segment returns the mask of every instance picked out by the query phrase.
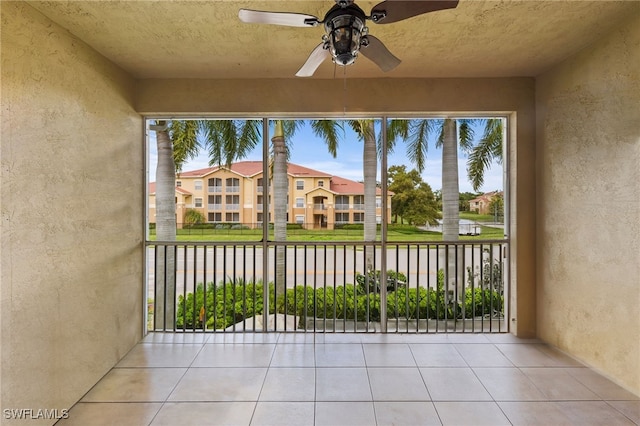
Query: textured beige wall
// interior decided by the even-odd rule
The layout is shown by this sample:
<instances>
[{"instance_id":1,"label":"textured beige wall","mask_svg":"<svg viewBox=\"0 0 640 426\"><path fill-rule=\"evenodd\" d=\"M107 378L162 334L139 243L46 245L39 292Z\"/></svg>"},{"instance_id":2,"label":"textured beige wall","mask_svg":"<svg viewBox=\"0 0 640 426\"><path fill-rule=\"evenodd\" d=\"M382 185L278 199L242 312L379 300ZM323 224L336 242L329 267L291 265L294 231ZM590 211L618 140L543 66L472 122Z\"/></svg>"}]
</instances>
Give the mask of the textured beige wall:
<instances>
[{"instance_id":1,"label":"textured beige wall","mask_svg":"<svg viewBox=\"0 0 640 426\"><path fill-rule=\"evenodd\" d=\"M605 39L537 78L538 186L538 334L542 339L567 351L640 395L640 74L640 15L636 15Z\"/></svg>"},{"instance_id":2,"label":"textured beige wall","mask_svg":"<svg viewBox=\"0 0 640 426\"><path fill-rule=\"evenodd\" d=\"M1 79L1 185L1 302L2 408L65 409L82 397L142 336L142 227L142 121L132 106L133 80L83 43L23 3L2 2ZM21 420L14 423L26 426L30 421Z\"/></svg>"},{"instance_id":3,"label":"textured beige wall","mask_svg":"<svg viewBox=\"0 0 640 426\"><path fill-rule=\"evenodd\" d=\"M536 290L535 285L535 237L535 103L534 79L528 78L426 79L342 79L325 80L296 78L258 81L248 80L179 80L151 79L139 81L136 104L138 111L147 114L182 114L186 115L209 114L226 116L230 113L245 115L279 114L296 116L324 114L339 117L344 115L350 117L360 114L434 114L440 118L450 114L465 114L483 112L503 114L509 117L511 142L509 150L511 186L508 195L512 202L510 235L512 242L510 248L512 259L511 277L514 287L511 296L511 331L520 336L529 338L535 335Z\"/></svg>"}]
</instances>

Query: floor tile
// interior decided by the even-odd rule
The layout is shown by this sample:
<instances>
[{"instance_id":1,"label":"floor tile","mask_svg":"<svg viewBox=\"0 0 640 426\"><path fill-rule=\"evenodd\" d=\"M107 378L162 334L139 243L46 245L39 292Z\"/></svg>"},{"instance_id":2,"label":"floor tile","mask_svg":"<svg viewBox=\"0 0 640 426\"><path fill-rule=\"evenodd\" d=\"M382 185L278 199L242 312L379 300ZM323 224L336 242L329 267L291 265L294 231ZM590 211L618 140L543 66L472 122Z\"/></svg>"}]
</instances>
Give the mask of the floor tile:
<instances>
[{"instance_id":1,"label":"floor tile","mask_svg":"<svg viewBox=\"0 0 640 426\"><path fill-rule=\"evenodd\" d=\"M464 426L464 425L475 426L489 426L512 425L495 402L434 402L435 407L443 425Z\"/></svg>"},{"instance_id":2,"label":"floor tile","mask_svg":"<svg viewBox=\"0 0 640 426\"><path fill-rule=\"evenodd\" d=\"M316 401L372 401L372 395L366 368L318 368L316 371Z\"/></svg>"},{"instance_id":3,"label":"floor tile","mask_svg":"<svg viewBox=\"0 0 640 426\"><path fill-rule=\"evenodd\" d=\"M150 332L142 339L142 343L155 343L178 344L186 343L188 344L205 343L209 338L210 334L200 333L183 333L161 332Z\"/></svg>"},{"instance_id":4,"label":"floor tile","mask_svg":"<svg viewBox=\"0 0 640 426\"><path fill-rule=\"evenodd\" d=\"M267 370L266 368L191 368L185 374L169 397L169 401L206 401L210 402L223 401L257 401Z\"/></svg>"},{"instance_id":5,"label":"floor tile","mask_svg":"<svg viewBox=\"0 0 640 426\"><path fill-rule=\"evenodd\" d=\"M512 334L508 333L491 333L485 335L488 341L492 343L502 343L500 344L509 343L541 343L543 342L536 338L521 338Z\"/></svg>"},{"instance_id":6,"label":"floor tile","mask_svg":"<svg viewBox=\"0 0 640 426\"><path fill-rule=\"evenodd\" d=\"M378 343L376 344L363 344L363 348L367 367L401 367L405 366L410 367L415 367L416 363L408 344L388 344Z\"/></svg>"},{"instance_id":7,"label":"floor tile","mask_svg":"<svg viewBox=\"0 0 640 426\"><path fill-rule=\"evenodd\" d=\"M271 362L271 367L315 367L315 345L307 344L284 344L278 343L275 349Z\"/></svg>"},{"instance_id":8,"label":"floor tile","mask_svg":"<svg viewBox=\"0 0 640 426\"><path fill-rule=\"evenodd\" d=\"M495 344L497 349L516 366L521 367L538 367L559 366L557 360L544 353L544 352L538 349L544 345L538 344Z\"/></svg>"},{"instance_id":9,"label":"floor tile","mask_svg":"<svg viewBox=\"0 0 640 426\"><path fill-rule=\"evenodd\" d=\"M467 367L467 364L457 350L451 344L410 344L409 346L417 365L421 367Z\"/></svg>"},{"instance_id":10,"label":"floor tile","mask_svg":"<svg viewBox=\"0 0 640 426\"><path fill-rule=\"evenodd\" d=\"M315 409L315 426L371 426L376 424L373 402L317 402Z\"/></svg>"},{"instance_id":11,"label":"floor tile","mask_svg":"<svg viewBox=\"0 0 640 426\"><path fill-rule=\"evenodd\" d=\"M496 368L474 368L473 371L487 390L496 401L539 401L547 399L535 386L532 381L517 368L504 368L498 367Z\"/></svg>"},{"instance_id":12,"label":"floor tile","mask_svg":"<svg viewBox=\"0 0 640 426\"><path fill-rule=\"evenodd\" d=\"M114 368L84 396L81 402L164 402L185 372L186 368Z\"/></svg>"},{"instance_id":13,"label":"floor tile","mask_svg":"<svg viewBox=\"0 0 640 426\"><path fill-rule=\"evenodd\" d=\"M65 426L120 426L126 424L146 425L149 424L161 407L162 403L88 403L80 402L72 407L68 414L68 418L60 420L56 425Z\"/></svg>"},{"instance_id":14,"label":"floor tile","mask_svg":"<svg viewBox=\"0 0 640 426\"><path fill-rule=\"evenodd\" d=\"M212 426L222 425L249 426L256 402L239 402L179 402L181 403L169 402L165 403L156 417L151 424L151 426ZM133 425L135 423L129 422L123 422L122 425L129 424Z\"/></svg>"},{"instance_id":15,"label":"floor tile","mask_svg":"<svg viewBox=\"0 0 640 426\"><path fill-rule=\"evenodd\" d=\"M374 405L377 424L381 426L386 425L418 425L422 426L441 425L441 423L433 403L420 401L421 402L404 401L400 402L376 401Z\"/></svg>"},{"instance_id":16,"label":"floor tile","mask_svg":"<svg viewBox=\"0 0 640 426\"><path fill-rule=\"evenodd\" d=\"M608 401L608 404L615 408L636 424L640 426L640 401Z\"/></svg>"},{"instance_id":17,"label":"floor tile","mask_svg":"<svg viewBox=\"0 0 640 426\"><path fill-rule=\"evenodd\" d=\"M265 381L260 394L260 401L314 401L315 395L315 370L311 368L283 368L270 368L267 373Z\"/></svg>"},{"instance_id":18,"label":"floor tile","mask_svg":"<svg viewBox=\"0 0 640 426\"><path fill-rule=\"evenodd\" d=\"M483 401L492 399L490 395L486 390L470 368L425 368L423 367L419 369L423 377L432 400L435 401Z\"/></svg>"},{"instance_id":19,"label":"floor tile","mask_svg":"<svg viewBox=\"0 0 640 426\"><path fill-rule=\"evenodd\" d=\"M583 365L578 361L558 349L546 345L539 346L539 350L543 352L555 360L557 366L573 366L582 367Z\"/></svg>"},{"instance_id":20,"label":"floor tile","mask_svg":"<svg viewBox=\"0 0 640 426\"><path fill-rule=\"evenodd\" d=\"M220 344L218 345L205 345L193 362L192 367L267 367L270 365L274 350L276 346L273 344Z\"/></svg>"},{"instance_id":21,"label":"floor tile","mask_svg":"<svg viewBox=\"0 0 640 426\"><path fill-rule=\"evenodd\" d=\"M547 401L535 402L525 401L527 402L498 402L498 404L507 417L514 426L540 426L544 425L563 426L573 426L572 422L554 402Z\"/></svg>"},{"instance_id":22,"label":"floor tile","mask_svg":"<svg viewBox=\"0 0 640 426\"><path fill-rule=\"evenodd\" d=\"M228 344L232 344L236 343L241 344L261 344L270 343L275 344L280 337L278 333L211 333L206 341L207 344L219 344L223 343Z\"/></svg>"},{"instance_id":23,"label":"floor tile","mask_svg":"<svg viewBox=\"0 0 640 426\"><path fill-rule=\"evenodd\" d=\"M271 426L275 425L282 426L303 426L307 425L314 426L315 406L314 402L266 402L262 401L257 403L256 409L253 418L251 422L251 426L259 426L257 425Z\"/></svg>"},{"instance_id":24,"label":"floor tile","mask_svg":"<svg viewBox=\"0 0 640 426\"><path fill-rule=\"evenodd\" d=\"M329 343L315 346L315 351L316 367L365 367L365 361L363 349L361 344L360 344Z\"/></svg>"},{"instance_id":25,"label":"floor tile","mask_svg":"<svg viewBox=\"0 0 640 426\"><path fill-rule=\"evenodd\" d=\"M430 397L419 370L417 367L409 368L390 368L369 368L368 373L374 401L429 401Z\"/></svg>"},{"instance_id":26,"label":"floor tile","mask_svg":"<svg viewBox=\"0 0 640 426\"><path fill-rule=\"evenodd\" d=\"M496 347L494 344L455 344L453 345L470 367L512 367L513 365Z\"/></svg>"},{"instance_id":27,"label":"floor tile","mask_svg":"<svg viewBox=\"0 0 640 426\"><path fill-rule=\"evenodd\" d=\"M634 425L633 422L617 410L603 401L562 401L556 403L560 409L570 420L574 424L582 426L598 426L605 425L609 426L626 425Z\"/></svg>"},{"instance_id":28,"label":"floor tile","mask_svg":"<svg viewBox=\"0 0 640 426\"><path fill-rule=\"evenodd\" d=\"M521 370L545 396L549 400L597 400L602 399L560 368L522 368Z\"/></svg>"},{"instance_id":29,"label":"floor tile","mask_svg":"<svg viewBox=\"0 0 640 426\"><path fill-rule=\"evenodd\" d=\"M564 370L604 400L640 400L640 397L637 396L630 392L589 368L583 367L581 368L564 368Z\"/></svg>"},{"instance_id":30,"label":"floor tile","mask_svg":"<svg viewBox=\"0 0 640 426\"><path fill-rule=\"evenodd\" d=\"M204 344L174 344L152 343L137 344L116 366L117 368L126 367L189 367L202 348Z\"/></svg>"}]
</instances>

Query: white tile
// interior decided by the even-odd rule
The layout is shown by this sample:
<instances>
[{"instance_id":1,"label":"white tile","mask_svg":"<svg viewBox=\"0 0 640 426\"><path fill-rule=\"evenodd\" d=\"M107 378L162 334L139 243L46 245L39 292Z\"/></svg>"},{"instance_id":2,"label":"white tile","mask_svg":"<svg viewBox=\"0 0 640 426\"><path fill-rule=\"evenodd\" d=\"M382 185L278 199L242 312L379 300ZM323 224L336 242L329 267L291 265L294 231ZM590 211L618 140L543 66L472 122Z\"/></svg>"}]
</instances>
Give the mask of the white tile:
<instances>
[{"instance_id":1,"label":"white tile","mask_svg":"<svg viewBox=\"0 0 640 426\"><path fill-rule=\"evenodd\" d=\"M363 368L316 368L316 401L371 401L372 397L367 370Z\"/></svg>"},{"instance_id":2,"label":"white tile","mask_svg":"<svg viewBox=\"0 0 640 426\"><path fill-rule=\"evenodd\" d=\"M555 403L566 416L575 424L583 426L599 426L603 425L614 426L632 426L636 424L616 409L603 401L559 401Z\"/></svg>"},{"instance_id":3,"label":"white tile","mask_svg":"<svg viewBox=\"0 0 640 426\"><path fill-rule=\"evenodd\" d=\"M368 368L368 373L374 401L429 401L430 397L419 370L416 366L412 368Z\"/></svg>"},{"instance_id":4,"label":"white tile","mask_svg":"<svg viewBox=\"0 0 640 426\"><path fill-rule=\"evenodd\" d=\"M461 426L465 425L474 426L491 426L512 425L495 402L434 402L435 407L441 420L443 425Z\"/></svg>"},{"instance_id":5,"label":"white tile","mask_svg":"<svg viewBox=\"0 0 640 426\"><path fill-rule=\"evenodd\" d=\"M398 402L380 401L374 402L376 420L378 425L418 425L422 426L441 425L439 418L434 406L432 402L396 401Z\"/></svg>"},{"instance_id":6,"label":"white tile","mask_svg":"<svg viewBox=\"0 0 640 426\"><path fill-rule=\"evenodd\" d=\"M193 362L192 367L269 367L271 360L275 348L275 344L219 344L215 345L205 345Z\"/></svg>"},{"instance_id":7,"label":"white tile","mask_svg":"<svg viewBox=\"0 0 640 426\"><path fill-rule=\"evenodd\" d=\"M164 402L171 391L185 373L186 368L117 368L112 370L89 391L81 401L86 402Z\"/></svg>"},{"instance_id":8,"label":"white tile","mask_svg":"<svg viewBox=\"0 0 640 426\"><path fill-rule=\"evenodd\" d=\"M467 364L457 350L450 344L410 344L409 346L417 365L421 367L467 367Z\"/></svg>"},{"instance_id":9,"label":"white tile","mask_svg":"<svg viewBox=\"0 0 640 426\"><path fill-rule=\"evenodd\" d=\"M371 426L376 424L373 402L317 402L315 410L315 426L337 426L341 425L350 426Z\"/></svg>"},{"instance_id":10,"label":"white tile","mask_svg":"<svg viewBox=\"0 0 640 426\"><path fill-rule=\"evenodd\" d=\"M513 364L498 350L494 344L455 344L454 346L470 367L513 367Z\"/></svg>"},{"instance_id":11,"label":"white tile","mask_svg":"<svg viewBox=\"0 0 640 426\"><path fill-rule=\"evenodd\" d=\"M587 388L561 368L522 368L521 370L545 396L549 400L599 400L601 398Z\"/></svg>"},{"instance_id":12,"label":"white tile","mask_svg":"<svg viewBox=\"0 0 640 426\"><path fill-rule=\"evenodd\" d=\"M203 346L203 344L175 344L153 343L145 343L136 345L117 365L118 368L125 367L189 367Z\"/></svg>"},{"instance_id":13,"label":"white tile","mask_svg":"<svg viewBox=\"0 0 640 426\"><path fill-rule=\"evenodd\" d=\"M151 424L151 426L216 426L221 425L249 426L256 402L238 402L168 402L163 405L160 411ZM125 422L121 424L135 424L132 422Z\"/></svg>"},{"instance_id":14,"label":"white tile","mask_svg":"<svg viewBox=\"0 0 640 426\"><path fill-rule=\"evenodd\" d=\"M517 368L501 368L474 368L473 371L487 390L496 401L541 401L547 399L535 386L532 381Z\"/></svg>"},{"instance_id":15,"label":"white tile","mask_svg":"<svg viewBox=\"0 0 640 426\"><path fill-rule=\"evenodd\" d=\"M308 344L283 344L279 343L276 347L270 364L273 367L315 367L315 352L314 345Z\"/></svg>"},{"instance_id":16,"label":"white tile","mask_svg":"<svg viewBox=\"0 0 640 426\"><path fill-rule=\"evenodd\" d=\"M282 426L303 426L307 425L314 426L315 406L314 402L268 402L260 401L257 404L253 418L251 422L251 426L271 426L275 425Z\"/></svg>"},{"instance_id":17,"label":"white tile","mask_svg":"<svg viewBox=\"0 0 640 426\"><path fill-rule=\"evenodd\" d=\"M260 396L260 401L313 401L315 397L315 370L312 368L270 368L267 373L266 378Z\"/></svg>"},{"instance_id":18,"label":"white tile","mask_svg":"<svg viewBox=\"0 0 640 426\"><path fill-rule=\"evenodd\" d=\"M416 362L410 349L408 344L385 344L380 343L376 344L363 344L363 348L367 367L399 367L403 366L412 367L416 367Z\"/></svg>"},{"instance_id":19,"label":"white tile","mask_svg":"<svg viewBox=\"0 0 640 426\"><path fill-rule=\"evenodd\" d=\"M327 343L328 344L316 345L315 349L316 367L365 367L365 361L363 349L361 344Z\"/></svg>"},{"instance_id":20,"label":"white tile","mask_svg":"<svg viewBox=\"0 0 640 426\"><path fill-rule=\"evenodd\" d=\"M224 401L257 401L267 372L267 368L190 368L175 388L169 397L169 401L205 401L209 402Z\"/></svg>"},{"instance_id":21,"label":"white tile","mask_svg":"<svg viewBox=\"0 0 640 426\"><path fill-rule=\"evenodd\" d=\"M492 398L470 368L419 368L423 377L432 400L435 401L476 401L491 400Z\"/></svg>"},{"instance_id":22,"label":"white tile","mask_svg":"<svg viewBox=\"0 0 640 426\"><path fill-rule=\"evenodd\" d=\"M564 368L563 370L568 373L604 400L640 400L640 397L637 396L621 387L603 376L588 368L584 367L585 368Z\"/></svg>"},{"instance_id":23,"label":"white tile","mask_svg":"<svg viewBox=\"0 0 640 426\"><path fill-rule=\"evenodd\" d=\"M62 419L56 424L62 426L120 426L126 424L135 424L146 425L150 423L162 405L161 403L133 403L129 402L117 403L86 403L80 402L71 408L66 419Z\"/></svg>"}]
</instances>

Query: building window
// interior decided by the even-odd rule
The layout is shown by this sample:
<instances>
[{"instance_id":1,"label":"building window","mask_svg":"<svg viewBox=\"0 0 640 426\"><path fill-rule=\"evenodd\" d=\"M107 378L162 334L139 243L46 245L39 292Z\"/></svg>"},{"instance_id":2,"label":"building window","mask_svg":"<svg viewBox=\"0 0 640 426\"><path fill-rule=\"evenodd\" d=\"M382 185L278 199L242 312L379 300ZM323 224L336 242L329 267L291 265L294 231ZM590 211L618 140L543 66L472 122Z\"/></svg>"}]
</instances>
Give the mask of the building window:
<instances>
[{"instance_id":1,"label":"building window","mask_svg":"<svg viewBox=\"0 0 640 426\"><path fill-rule=\"evenodd\" d=\"M225 221L228 222L239 222L239 213L226 213L225 216Z\"/></svg>"},{"instance_id":2,"label":"building window","mask_svg":"<svg viewBox=\"0 0 640 426\"><path fill-rule=\"evenodd\" d=\"M296 208L304 208L304 198L303 198L299 197L301 198L296 198Z\"/></svg>"},{"instance_id":3,"label":"building window","mask_svg":"<svg viewBox=\"0 0 640 426\"><path fill-rule=\"evenodd\" d=\"M382 218L379 214L377 217L376 215L376 222L377 224L381 224L382 222Z\"/></svg>"},{"instance_id":4,"label":"building window","mask_svg":"<svg viewBox=\"0 0 640 426\"><path fill-rule=\"evenodd\" d=\"M323 187L324 185L324 181L320 180L319 182L318 180L318 185L319 187Z\"/></svg>"},{"instance_id":5,"label":"building window","mask_svg":"<svg viewBox=\"0 0 640 426\"><path fill-rule=\"evenodd\" d=\"M335 222L338 224L342 224L349 223L349 213L336 213L335 216Z\"/></svg>"},{"instance_id":6,"label":"building window","mask_svg":"<svg viewBox=\"0 0 640 426\"><path fill-rule=\"evenodd\" d=\"M226 181L226 191L236 193L240 192L239 178L227 178Z\"/></svg>"},{"instance_id":7,"label":"building window","mask_svg":"<svg viewBox=\"0 0 640 426\"><path fill-rule=\"evenodd\" d=\"M208 221L211 222L221 222L222 218L221 213L208 213Z\"/></svg>"},{"instance_id":8,"label":"building window","mask_svg":"<svg viewBox=\"0 0 640 426\"><path fill-rule=\"evenodd\" d=\"M296 223L299 224L304 224L304 215L296 215Z\"/></svg>"},{"instance_id":9,"label":"building window","mask_svg":"<svg viewBox=\"0 0 640 426\"><path fill-rule=\"evenodd\" d=\"M263 221L263 213L257 213L257 221L258 223L262 223Z\"/></svg>"},{"instance_id":10,"label":"building window","mask_svg":"<svg viewBox=\"0 0 640 426\"><path fill-rule=\"evenodd\" d=\"M349 210L349 197L344 195L339 195L341 196L336 196L335 201L335 209L338 210Z\"/></svg>"},{"instance_id":11,"label":"building window","mask_svg":"<svg viewBox=\"0 0 640 426\"><path fill-rule=\"evenodd\" d=\"M259 193L263 192L263 178L258 178L257 181L257 192Z\"/></svg>"},{"instance_id":12,"label":"building window","mask_svg":"<svg viewBox=\"0 0 640 426\"><path fill-rule=\"evenodd\" d=\"M381 197L376 197L376 208L381 208L382 206L382 201Z\"/></svg>"},{"instance_id":13,"label":"building window","mask_svg":"<svg viewBox=\"0 0 640 426\"><path fill-rule=\"evenodd\" d=\"M364 196L362 195L357 195L353 197L353 204L354 202L353 209L356 210L364 210Z\"/></svg>"},{"instance_id":14,"label":"building window","mask_svg":"<svg viewBox=\"0 0 640 426\"><path fill-rule=\"evenodd\" d=\"M182 186L182 182L180 181L176 181L176 185L177 187L181 187Z\"/></svg>"},{"instance_id":15,"label":"building window","mask_svg":"<svg viewBox=\"0 0 640 426\"><path fill-rule=\"evenodd\" d=\"M222 192L222 180L219 178L212 178L208 179L208 191L209 193L213 193Z\"/></svg>"},{"instance_id":16,"label":"building window","mask_svg":"<svg viewBox=\"0 0 640 426\"><path fill-rule=\"evenodd\" d=\"M354 214L354 223L363 223L364 221L364 213L361 213L357 212L355 213Z\"/></svg>"},{"instance_id":17,"label":"building window","mask_svg":"<svg viewBox=\"0 0 640 426\"><path fill-rule=\"evenodd\" d=\"M296 189L299 190L304 190L304 181L302 180L297 180L296 183Z\"/></svg>"},{"instance_id":18,"label":"building window","mask_svg":"<svg viewBox=\"0 0 640 426\"><path fill-rule=\"evenodd\" d=\"M239 199L240 199L239 195L226 195L225 199L226 207L227 210L239 210Z\"/></svg>"},{"instance_id":19,"label":"building window","mask_svg":"<svg viewBox=\"0 0 640 426\"><path fill-rule=\"evenodd\" d=\"M202 180L195 180L194 182L194 186L195 190L202 190L203 188L203 184Z\"/></svg>"},{"instance_id":20,"label":"building window","mask_svg":"<svg viewBox=\"0 0 640 426\"><path fill-rule=\"evenodd\" d=\"M202 208L203 206L203 199L201 198L195 198L195 207L198 208Z\"/></svg>"}]
</instances>

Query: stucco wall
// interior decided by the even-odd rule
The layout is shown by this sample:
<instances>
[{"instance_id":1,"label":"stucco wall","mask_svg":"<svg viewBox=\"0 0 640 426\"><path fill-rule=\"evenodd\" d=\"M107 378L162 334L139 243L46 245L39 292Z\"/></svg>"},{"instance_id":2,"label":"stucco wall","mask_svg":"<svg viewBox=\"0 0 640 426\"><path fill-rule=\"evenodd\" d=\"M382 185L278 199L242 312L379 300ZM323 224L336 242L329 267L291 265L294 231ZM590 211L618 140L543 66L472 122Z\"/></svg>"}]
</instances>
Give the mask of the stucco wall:
<instances>
[{"instance_id":1,"label":"stucco wall","mask_svg":"<svg viewBox=\"0 0 640 426\"><path fill-rule=\"evenodd\" d=\"M640 15L636 14L609 36L541 76L537 80L538 194L538 334L542 339L567 351L640 395L640 110Z\"/></svg>"},{"instance_id":2,"label":"stucco wall","mask_svg":"<svg viewBox=\"0 0 640 426\"><path fill-rule=\"evenodd\" d=\"M66 409L78 400L142 337L142 227L143 185L142 122L132 106L133 80L82 42L23 3L2 2L1 79L2 98L1 147L1 214L1 353L2 357L1 408ZM52 419L32 422L51 425ZM15 424L26 425L31 421L17 420Z\"/></svg>"}]
</instances>

